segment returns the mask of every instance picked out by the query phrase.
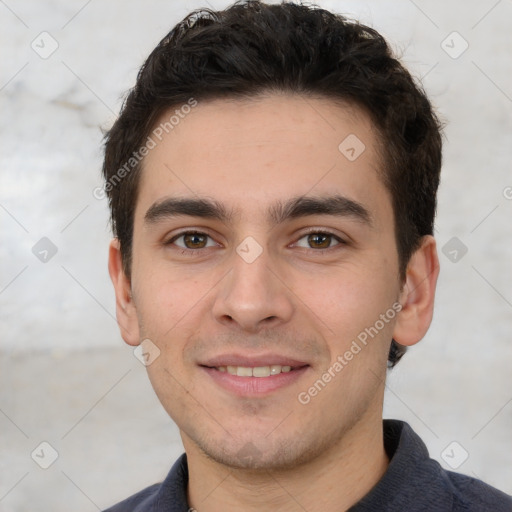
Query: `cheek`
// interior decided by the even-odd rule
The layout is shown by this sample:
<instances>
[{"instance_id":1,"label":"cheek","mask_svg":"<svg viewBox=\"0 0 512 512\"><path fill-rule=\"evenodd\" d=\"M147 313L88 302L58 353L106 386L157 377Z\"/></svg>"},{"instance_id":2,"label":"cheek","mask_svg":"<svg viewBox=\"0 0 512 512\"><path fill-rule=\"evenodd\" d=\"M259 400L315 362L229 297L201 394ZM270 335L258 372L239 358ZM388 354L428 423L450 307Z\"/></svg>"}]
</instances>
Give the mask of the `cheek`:
<instances>
[{"instance_id":1,"label":"cheek","mask_svg":"<svg viewBox=\"0 0 512 512\"><path fill-rule=\"evenodd\" d=\"M366 332L368 339L383 338L390 338L396 314L392 307L398 296L398 286L397 281L392 279L393 273L387 266L376 271L376 266L369 270L369 266L353 266L334 271L329 275L318 278L301 288L297 295L304 298L304 304L314 313L311 318L321 330L326 339L330 341L331 356L344 352L351 343L359 336L364 340ZM379 334L374 334L376 328ZM368 334L369 329L373 337ZM385 315L383 321L381 315Z\"/></svg>"},{"instance_id":2,"label":"cheek","mask_svg":"<svg viewBox=\"0 0 512 512\"><path fill-rule=\"evenodd\" d=\"M134 298L136 298L136 306L142 329L148 337L154 336L162 339L166 334L172 334L171 330L182 325L193 313L195 307L200 307L201 299L206 299L205 294L208 284L194 276L187 274L181 269L172 269L168 263L149 258L144 262L140 261L138 266L134 270Z\"/></svg>"}]
</instances>

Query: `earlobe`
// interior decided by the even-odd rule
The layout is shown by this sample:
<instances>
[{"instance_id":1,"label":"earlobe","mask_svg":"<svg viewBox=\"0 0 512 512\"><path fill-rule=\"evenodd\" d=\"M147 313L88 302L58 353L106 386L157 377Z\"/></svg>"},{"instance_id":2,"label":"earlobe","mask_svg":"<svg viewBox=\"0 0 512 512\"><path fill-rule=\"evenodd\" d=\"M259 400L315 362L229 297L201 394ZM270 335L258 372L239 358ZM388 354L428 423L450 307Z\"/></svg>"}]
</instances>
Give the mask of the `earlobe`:
<instances>
[{"instance_id":1,"label":"earlobe","mask_svg":"<svg viewBox=\"0 0 512 512\"><path fill-rule=\"evenodd\" d=\"M406 278L400 298L402 309L398 315L392 337L401 345L410 346L420 341L426 333L431 323L433 312L435 291L439 270L439 263L435 239L429 235L423 237L420 246L411 257L407 267Z\"/></svg>"},{"instance_id":2,"label":"earlobe","mask_svg":"<svg viewBox=\"0 0 512 512\"><path fill-rule=\"evenodd\" d=\"M131 291L131 284L130 280L125 273L123 267L119 240L115 237L111 242L109 248L108 270L114 287L116 298L116 316L122 337L125 342L130 345L135 346L140 344L139 329L137 314Z\"/></svg>"}]
</instances>

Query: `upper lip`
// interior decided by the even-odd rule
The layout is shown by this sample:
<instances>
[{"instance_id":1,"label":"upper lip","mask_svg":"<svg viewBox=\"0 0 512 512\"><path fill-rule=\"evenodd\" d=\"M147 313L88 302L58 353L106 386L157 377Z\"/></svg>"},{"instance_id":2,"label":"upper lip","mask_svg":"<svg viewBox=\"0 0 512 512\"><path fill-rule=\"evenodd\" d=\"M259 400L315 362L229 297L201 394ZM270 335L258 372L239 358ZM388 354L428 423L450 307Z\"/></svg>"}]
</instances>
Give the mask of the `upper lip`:
<instances>
[{"instance_id":1,"label":"upper lip","mask_svg":"<svg viewBox=\"0 0 512 512\"><path fill-rule=\"evenodd\" d=\"M232 354L224 354L216 356L206 360L200 364L203 366L212 367L231 366L254 367L258 367L276 365L298 367L307 366L308 363L286 356L272 353L268 353L255 356Z\"/></svg>"}]
</instances>

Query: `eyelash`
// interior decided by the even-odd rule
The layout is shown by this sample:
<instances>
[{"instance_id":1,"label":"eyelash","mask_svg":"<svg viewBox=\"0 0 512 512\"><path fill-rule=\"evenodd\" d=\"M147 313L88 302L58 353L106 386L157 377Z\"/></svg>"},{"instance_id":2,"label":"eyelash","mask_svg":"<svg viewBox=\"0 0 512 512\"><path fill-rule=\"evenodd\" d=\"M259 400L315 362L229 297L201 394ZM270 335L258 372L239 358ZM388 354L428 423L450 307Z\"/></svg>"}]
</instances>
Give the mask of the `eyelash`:
<instances>
[{"instance_id":1,"label":"eyelash","mask_svg":"<svg viewBox=\"0 0 512 512\"><path fill-rule=\"evenodd\" d=\"M334 249L339 246L346 246L347 242L330 231L325 231L314 228L302 234L297 240L298 241L307 236L313 234L323 235L331 237L339 243L331 247L319 249L307 248L301 248L310 253L321 254ZM211 239L213 238L207 233L201 231L189 230L177 234L163 244L166 246L172 246L176 240L186 235L203 235ZM192 256L196 255L198 251L208 249L208 247L204 248L194 249L184 248L177 246L176 247L182 255Z\"/></svg>"}]
</instances>

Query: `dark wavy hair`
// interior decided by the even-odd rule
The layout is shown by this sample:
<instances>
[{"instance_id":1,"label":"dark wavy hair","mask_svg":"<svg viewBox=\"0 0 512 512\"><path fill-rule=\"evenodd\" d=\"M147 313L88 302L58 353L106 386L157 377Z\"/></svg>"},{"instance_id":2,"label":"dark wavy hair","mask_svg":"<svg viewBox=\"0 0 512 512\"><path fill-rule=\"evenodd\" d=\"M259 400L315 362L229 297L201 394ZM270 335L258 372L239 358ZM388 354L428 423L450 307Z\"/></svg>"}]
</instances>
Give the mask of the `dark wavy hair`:
<instances>
[{"instance_id":1,"label":"dark wavy hair","mask_svg":"<svg viewBox=\"0 0 512 512\"><path fill-rule=\"evenodd\" d=\"M249 98L269 92L280 92L332 99L356 105L369 115L379 136L382 164L381 177L392 198L400 276L403 281L409 259L420 243L422 235L432 235L442 155L441 125L424 91L394 55L383 37L374 29L318 7L287 2L277 5L269 5L257 0L242 0L221 11L202 9L192 12L179 23L161 40L140 69L135 86L126 97L119 117L105 136L105 156L102 170L106 183L114 235L119 239L125 274L130 277L134 214L143 160L129 160L143 145L159 118L172 107L186 104L190 99ZM393 367L407 350L392 340L387 366ZM126 170L128 160L133 166Z\"/></svg>"}]
</instances>

